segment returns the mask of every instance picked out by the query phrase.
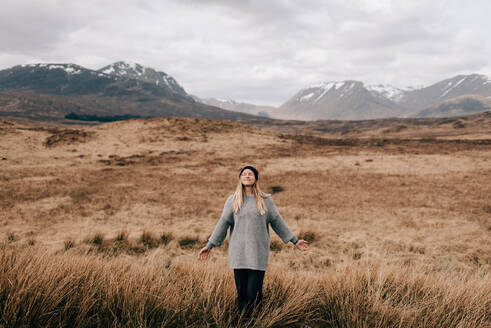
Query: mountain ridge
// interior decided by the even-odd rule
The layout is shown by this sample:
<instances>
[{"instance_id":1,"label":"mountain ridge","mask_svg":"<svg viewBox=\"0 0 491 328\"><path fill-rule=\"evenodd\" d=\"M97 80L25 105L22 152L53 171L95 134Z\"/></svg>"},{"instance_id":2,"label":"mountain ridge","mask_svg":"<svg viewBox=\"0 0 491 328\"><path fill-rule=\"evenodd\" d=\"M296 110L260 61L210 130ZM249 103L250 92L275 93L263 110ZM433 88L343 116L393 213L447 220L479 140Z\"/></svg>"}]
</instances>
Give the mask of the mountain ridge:
<instances>
[{"instance_id":1,"label":"mountain ridge","mask_svg":"<svg viewBox=\"0 0 491 328\"><path fill-rule=\"evenodd\" d=\"M271 117L270 113L277 109L272 106L261 105L257 105L244 102L239 102L231 99L211 98L201 98L197 96L193 96L195 101L227 110L236 111L267 118Z\"/></svg>"},{"instance_id":2,"label":"mountain ridge","mask_svg":"<svg viewBox=\"0 0 491 328\"><path fill-rule=\"evenodd\" d=\"M108 74L100 70L94 70L73 64L42 63L42 64L19 65L0 71L0 115L31 118L32 119L61 121L66 120L66 116L73 113L72 117L119 117L127 115L145 117L172 117L179 116L234 120L248 118L252 116L242 113L229 111L196 102L176 81L165 73L152 70L147 71L151 74L139 79L134 77L133 73L128 70L124 73L115 70L114 74ZM167 83L154 83L151 79L152 75L162 80L166 78ZM102 69L107 71L107 66Z\"/></svg>"},{"instance_id":3,"label":"mountain ridge","mask_svg":"<svg viewBox=\"0 0 491 328\"><path fill-rule=\"evenodd\" d=\"M491 99L491 82L487 76L480 74L472 74L468 75L459 75L433 84L426 87L402 89L388 85L377 84L373 85L366 85L362 82L351 80L322 82L300 90L277 110L275 118L290 119L299 119L303 117L311 120L324 119L373 119L387 117L422 117L430 113L439 116L443 114L434 108L446 102L456 101L456 104L469 104L461 101L463 97L475 98L475 96L481 97L481 106L473 106L478 110L483 111L489 108L487 99ZM469 114L469 107L463 107L459 110L455 109L452 115ZM433 107L432 111L426 110Z\"/></svg>"},{"instance_id":4,"label":"mountain ridge","mask_svg":"<svg viewBox=\"0 0 491 328\"><path fill-rule=\"evenodd\" d=\"M211 108L226 110L216 114L217 117L245 118L251 115L269 118L303 120L349 120L372 119L390 117L435 117L463 115L485 111L491 109L491 81L487 76L480 74L458 75L435 83L425 87L413 88L400 88L387 84L366 84L362 81L350 80L321 82L300 90L279 107L264 106L218 98L202 98L188 93L171 75L133 62L118 61L95 70L71 63L43 63L19 65L0 71L0 115L30 113L37 113L34 117L50 117L50 112L57 113L57 119L72 112L80 116L112 116L136 115L141 117L166 116L206 116L215 117ZM30 99L16 110L14 104L21 99ZM43 102L46 114L34 103ZM41 95L51 94L53 100L47 101ZM19 98L14 101L16 92Z\"/></svg>"},{"instance_id":5,"label":"mountain ridge","mask_svg":"<svg viewBox=\"0 0 491 328\"><path fill-rule=\"evenodd\" d=\"M137 79L146 82L153 83L158 86L163 84L174 92L189 97L189 96L181 85L171 76L164 72L154 70L153 68L148 67L132 62L119 61L103 67L97 70L97 71L105 74L128 78Z\"/></svg>"}]
</instances>

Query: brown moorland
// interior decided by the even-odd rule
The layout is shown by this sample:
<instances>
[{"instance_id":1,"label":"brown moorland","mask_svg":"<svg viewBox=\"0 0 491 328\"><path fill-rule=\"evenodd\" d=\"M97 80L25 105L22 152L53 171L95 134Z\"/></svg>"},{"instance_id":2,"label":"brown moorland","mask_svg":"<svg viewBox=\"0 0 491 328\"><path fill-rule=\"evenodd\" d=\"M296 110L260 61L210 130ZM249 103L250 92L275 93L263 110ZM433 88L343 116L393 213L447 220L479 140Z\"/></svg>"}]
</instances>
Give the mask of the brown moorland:
<instances>
[{"instance_id":1,"label":"brown moorland","mask_svg":"<svg viewBox=\"0 0 491 328\"><path fill-rule=\"evenodd\" d=\"M445 123L413 126L410 122L367 124L339 131L264 126L191 118L162 118L129 120L92 126L47 124L27 121L0 120L0 258L0 326L118 326L137 327L178 326L339 327L488 327L491 323L491 142L490 115L485 113ZM259 168L261 189L272 193L283 218L298 236L309 241L312 248L306 253L284 244L273 232L269 267L265 279L265 307L248 322L235 315L233 275L226 262L227 244L215 249L205 263L197 261L197 252L204 245L218 219L226 197L234 190L239 168L247 163Z\"/></svg>"}]
</instances>

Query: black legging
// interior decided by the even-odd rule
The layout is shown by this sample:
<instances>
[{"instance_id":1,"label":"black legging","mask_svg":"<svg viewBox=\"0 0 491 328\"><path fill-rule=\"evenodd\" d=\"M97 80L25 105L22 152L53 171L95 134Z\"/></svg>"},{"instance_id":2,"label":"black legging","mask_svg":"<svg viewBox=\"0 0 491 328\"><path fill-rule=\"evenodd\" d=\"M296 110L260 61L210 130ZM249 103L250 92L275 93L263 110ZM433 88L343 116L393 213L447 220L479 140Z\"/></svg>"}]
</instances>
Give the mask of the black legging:
<instances>
[{"instance_id":1,"label":"black legging","mask_svg":"<svg viewBox=\"0 0 491 328\"><path fill-rule=\"evenodd\" d=\"M237 292L237 300L239 311L241 312L245 309L245 313L248 317L252 312L254 305L260 307L261 305L263 295L262 292L262 288L265 272L266 271L247 269L234 269L234 275Z\"/></svg>"}]
</instances>

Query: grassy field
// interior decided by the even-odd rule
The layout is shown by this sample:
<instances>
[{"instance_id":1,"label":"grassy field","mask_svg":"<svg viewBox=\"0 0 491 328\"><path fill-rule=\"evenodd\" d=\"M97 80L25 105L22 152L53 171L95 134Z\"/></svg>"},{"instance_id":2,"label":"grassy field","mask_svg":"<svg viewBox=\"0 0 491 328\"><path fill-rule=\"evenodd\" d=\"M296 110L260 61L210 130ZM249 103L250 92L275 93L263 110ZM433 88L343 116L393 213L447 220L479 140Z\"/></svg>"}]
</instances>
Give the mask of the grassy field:
<instances>
[{"instance_id":1,"label":"grassy field","mask_svg":"<svg viewBox=\"0 0 491 328\"><path fill-rule=\"evenodd\" d=\"M218 327L240 326L279 327L484 327L491 325L491 133L472 138L471 130L460 129L465 139L439 129L439 138L398 137L398 129L384 133L383 138L351 135L349 140L331 136L309 136L270 131L230 122L176 118L125 121L90 127L45 125L0 121L0 244L2 263L0 282L0 326L116 326L139 327L169 326ZM227 196L235 189L239 167L249 164L259 168L261 188L271 193L285 221L298 236L311 242L309 252L301 252L272 234L270 261L264 284L266 307L248 322L237 317L234 306L233 272L227 265L227 243L213 250L207 262L197 261L197 253L212 232Z\"/></svg>"}]
</instances>

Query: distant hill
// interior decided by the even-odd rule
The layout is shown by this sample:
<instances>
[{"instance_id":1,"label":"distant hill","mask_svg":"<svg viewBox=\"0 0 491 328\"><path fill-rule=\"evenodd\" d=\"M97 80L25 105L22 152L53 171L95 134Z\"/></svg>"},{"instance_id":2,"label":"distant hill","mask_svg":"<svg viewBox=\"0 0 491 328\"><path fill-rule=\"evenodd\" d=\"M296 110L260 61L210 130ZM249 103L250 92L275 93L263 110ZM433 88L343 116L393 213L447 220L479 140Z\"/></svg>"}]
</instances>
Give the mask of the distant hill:
<instances>
[{"instance_id":1,"label":"distant hill","mask_svg":"<svg viewBox=\"0 0 491 328\"><path fill-rule=\"evenodd\" d=\"M479 112L481 113L462 115L451 117L394 118L387 118L364 120L321 120L311 121L289 120L259 120L249 123L255 126L276 131L295 136L310 135L315 135L324 137L348 139L355 138L379 138L383 139L402 138L415 139L455 137L459 139L486 139L489 144L489 134L491 130L491 111Z\"/></svg>"},{"instance_id":2,"label":"distant hill","mask_svg":"<svg viewBox=\"0 0 491 328\"><path fill-rule=\"evenodd\" d=\"M271 106L257 105L241 102L237 102L233 100L222 99L212 98L207 98L203 99L196 96L192 97L197 101L209 105L217 107L228 110L240 112L263 117L270 117L270 113L276 109L275 107Z\"/></svg>"},{"instance_id":3,"label":"distant hill","mask_svg":"<svg viewBox=\"0 0 491 328\"><path fill-rule=\"evenodd\" d=\"M491 110L491 100L481 96L473 95L468 96L463 96L450 99L433 106L427 108L417 113L415 117L449 117L465 115L483 112L486 111Z\"/></svg>"},{"instance_id":4,"label":"distant hill","mask_svg":"<svg viewBox=\"0 0 491 328\"><path fill-rule=\"evenodd\" d=\"M229 111L196 102L174 79L165 73L156 71L137 64L129 64L122 62L118 62L98 70L91 70L78 65L70 64L43 64L21 65L0 71L0 116L24 117L29 119L62 121L66 120L66 116L73 113L72 117L94 116L123 116L128 115L138 117L171 117L178 116L233 120L250 118L247 114Z\"/></svg>"}]
</instances>

